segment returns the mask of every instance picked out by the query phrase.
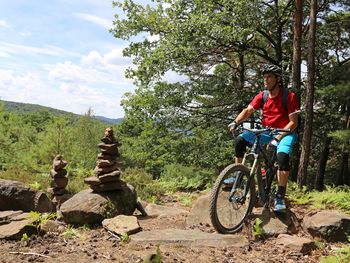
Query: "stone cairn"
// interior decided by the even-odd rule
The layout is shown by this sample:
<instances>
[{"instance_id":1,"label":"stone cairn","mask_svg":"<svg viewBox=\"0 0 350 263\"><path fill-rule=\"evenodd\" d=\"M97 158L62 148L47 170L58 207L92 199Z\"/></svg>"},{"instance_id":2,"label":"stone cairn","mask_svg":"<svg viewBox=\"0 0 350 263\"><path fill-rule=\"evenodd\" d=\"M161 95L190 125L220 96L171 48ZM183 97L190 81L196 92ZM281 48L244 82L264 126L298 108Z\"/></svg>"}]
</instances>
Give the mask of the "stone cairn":
<instances>
[{"instance_id":1,"label":"stone cairn","mask_svg":"<svg viewBox=\"0 0 350 263\"><path fill-rule=\"evenodd\" d=\"M60 155L56 155L56 156L53 161L52 169L50 172L51 182L50 186L52 187L48 189L48 191L52 196L52 202L54 206L55 206L57 210L64 201L68 200L71 196L65 188L66 187L68 183L68 178L64 176L67 174L67 170L63 168L67 165L67 161L63 159L64 158Z\"/></svg>"},{"instance_id":2,"label":"stone cairn","mask_svg":"<svg viewBox=\"0 0 350 263\"><path fill-rule=\"evenodd\" d=\"M122 163L118 160L120 155L119 154L118 146L120 145L113 135L113 128L106 128L105 130L104 137L100 140L103 142L98 144L100 152L98 155L95 169L94 170L95 176L89 177L84 179L85 183L90 185L91 189L95 192L103 192L117 190L126 187L126 183L120 179L121 171L121 165Z\"/></svg>"}]
</instances>

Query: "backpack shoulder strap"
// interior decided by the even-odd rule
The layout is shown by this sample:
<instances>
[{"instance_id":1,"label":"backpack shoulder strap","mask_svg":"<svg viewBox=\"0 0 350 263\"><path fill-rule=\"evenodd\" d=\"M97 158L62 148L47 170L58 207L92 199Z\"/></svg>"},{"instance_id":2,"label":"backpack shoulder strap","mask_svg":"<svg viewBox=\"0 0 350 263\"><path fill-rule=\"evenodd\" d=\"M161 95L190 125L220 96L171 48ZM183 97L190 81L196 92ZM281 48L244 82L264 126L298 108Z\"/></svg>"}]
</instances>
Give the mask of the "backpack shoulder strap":
<instances>
[{"instance_id":1,"label":"backpack shoulder strap","mask_svg":"<svg viewBox=\"0 0 350 263\"><path fill-rule=\"evenodd\" d=\"M264 90L263 93L263 98L262 96L263 101L263 105L266 103L268 95L268 91L266 90Z\"/></svg>"},{"instance_id":2,"label":"backpack shoulder strap","mask_svg":"<svg viewBox=\"0 0 350 263\"><path fill-rule=\"evenodd\" d=\"M288 89L284 88L283 87L282 101L283 107L288 114L288 97L289 93Z\"/></svg>"}]
</instances>

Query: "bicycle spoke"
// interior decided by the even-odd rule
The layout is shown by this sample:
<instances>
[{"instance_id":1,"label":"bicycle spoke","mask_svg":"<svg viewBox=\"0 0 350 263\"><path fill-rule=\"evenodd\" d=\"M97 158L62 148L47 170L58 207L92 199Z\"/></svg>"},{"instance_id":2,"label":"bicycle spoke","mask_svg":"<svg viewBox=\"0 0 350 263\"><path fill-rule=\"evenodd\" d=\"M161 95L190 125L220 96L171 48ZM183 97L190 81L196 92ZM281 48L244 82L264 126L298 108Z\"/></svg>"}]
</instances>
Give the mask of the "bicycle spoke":
<instances>
[{"instance_id":1,"label":"bicycle spoke","mask_svg":"<svg viewBox=\"0 0 350 263\"><path fill-rule=\"evenodd\" d=\"M232 165L223 170L223 171L218 178L215 184L212 192L210 208L210 214L213 225L218 232L223 233L234 233L240 229L246 216L250 213L252 206L251 193L253 185L250 186L245 197L244 196L247 179L249 175L249 170L245 167L241 165ZM230 182L228 181L234 182L233 185L229 186L224 182ZM241 175L237 177L237 172ZM238 177L242 180L237 180ZM228 177L231 180L227 180Z\"/></svg>"}]
</instances>

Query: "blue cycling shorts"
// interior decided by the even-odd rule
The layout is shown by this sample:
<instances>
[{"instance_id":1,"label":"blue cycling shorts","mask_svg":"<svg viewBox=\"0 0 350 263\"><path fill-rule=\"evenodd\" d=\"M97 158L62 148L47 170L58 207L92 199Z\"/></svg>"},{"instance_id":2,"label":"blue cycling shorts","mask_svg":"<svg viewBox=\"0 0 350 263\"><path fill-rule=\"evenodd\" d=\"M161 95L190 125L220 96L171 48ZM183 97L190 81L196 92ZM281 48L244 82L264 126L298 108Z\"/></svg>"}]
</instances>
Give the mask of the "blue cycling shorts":
<instances>
[{"instance_id":1,"label":"blue cycling shorts","mask_svg":"<svg viewBox=\"0 0 350 263\"><path fill-rule=\"evenodd\" d=\"M297 135L294 133L290 133L286 135L278 142L277 149L277 153L282 152L287 154L290 155L292 151L294 143L295 143L297 139ZM244 131L243 133L238 136L240 136L250 143L253 144L257 136L253 133L248 131ZM260 141L262 145L264 145L270 142L274 137L275 136L270 136L268 133L264 133L260 135Z\"/></svg>"}]
</instances>

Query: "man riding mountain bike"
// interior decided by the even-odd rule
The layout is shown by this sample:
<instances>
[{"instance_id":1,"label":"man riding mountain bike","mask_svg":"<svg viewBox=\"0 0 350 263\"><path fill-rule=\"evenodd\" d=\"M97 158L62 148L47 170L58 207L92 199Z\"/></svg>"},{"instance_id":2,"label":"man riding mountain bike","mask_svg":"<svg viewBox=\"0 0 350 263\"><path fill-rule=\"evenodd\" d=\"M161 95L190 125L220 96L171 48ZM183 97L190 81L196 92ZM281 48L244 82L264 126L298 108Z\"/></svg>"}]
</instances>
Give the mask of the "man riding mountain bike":
<instances>
[{"instance_id":1,"label":"man riding mountain bike","mask_svg":"<svg viewBox=\"0 0 350 263\"><path fill-rule=\"evenodd\" d=\"M292 147L297 138L294 132L298 125L298 121L299 105L295 94L283 88L282 79L282 70L278 66L272 65L263 65L262 71L265 90L256 95L249 105L241 112L229 126L231 132L237 128L237 125L249 118L256 110L262 109L262 125L266 127L286 129L290 129L292 132L282 132L276 135L272 136L268 134L262 136L262 143L272 145L277 147L277 158L278 170L277 174L278 186L275 202L274 212L282 211L286 209L285 201L284 200L289 173L290 168L289 163L289 158L292 151ZM246 150L246 146L253 143L256 135L248 131L245 131L238 136L235 142L235 163L242 163L243 157ZM224 181L225 184L232 184L232 178L229 178Z\"/></svg>"}]
</instances>

